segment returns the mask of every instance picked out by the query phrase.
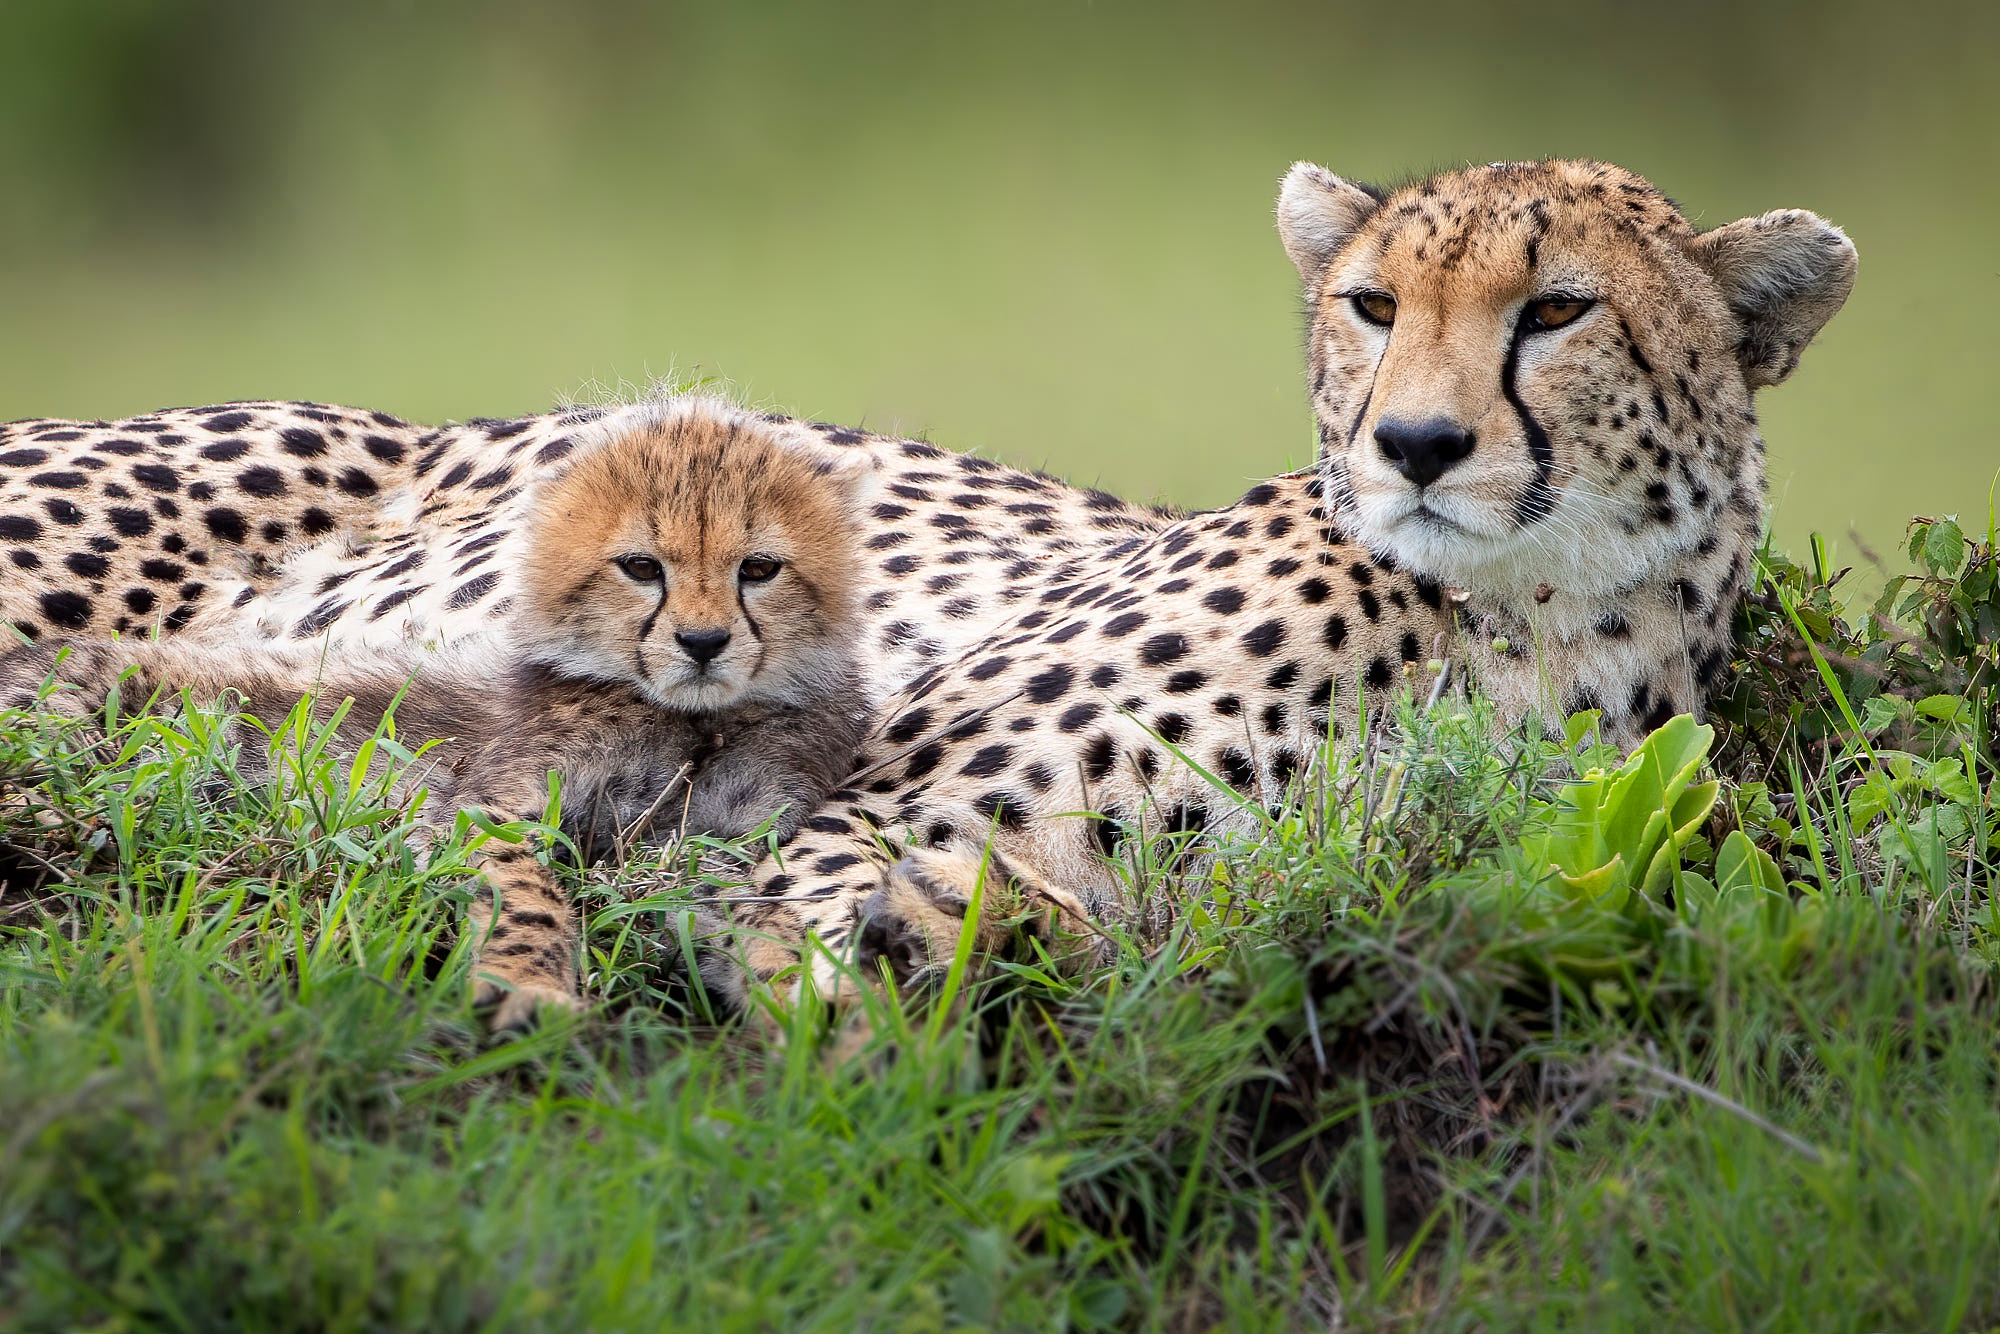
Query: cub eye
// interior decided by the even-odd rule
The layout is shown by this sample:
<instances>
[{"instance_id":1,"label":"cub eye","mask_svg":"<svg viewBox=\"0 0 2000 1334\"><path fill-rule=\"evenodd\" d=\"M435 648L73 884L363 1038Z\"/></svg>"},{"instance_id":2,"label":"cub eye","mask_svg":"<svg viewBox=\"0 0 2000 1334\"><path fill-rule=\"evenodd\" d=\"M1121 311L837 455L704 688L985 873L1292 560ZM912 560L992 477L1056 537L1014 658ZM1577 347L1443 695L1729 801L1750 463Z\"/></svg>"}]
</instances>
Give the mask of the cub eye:
<instances>
[{"instance_id":1,"label":"cub eye","mask_svg":"<svg viewBox=\"0 0 2000 1334\"><path fill-rule=\"evenodd\" d=\"M1529 303L1525 312L1526 322L1530 329L1537 331L1553 329L1573 322L1594 304L1591 299L1565 296L1539 299Z\"/></svg>"},{"instance_id":2,"label":"cub eye","mask_svg":"<svg viewBox=\"0 0 2000 1334\"><path fill-rule=\"evenodd\" d=\"M628 577L637 582L648 583L659 581L663 574L663 567L657 559L642 555L626 555L615 559L614 564Z\"/></svg>"},{"instance_id":3,"label":"cub eye","mask_svg":"<svg viewBox=\"0 0 2000 1334\"><path fill-rule=\"evenodd\" d=\"M1388 294L1378 291L1363 291L1351 297L1352 306L1367 322L1383 327L1391 326L1396 318L1397 301Z\"/></svg>"},{"instance_id":4,"label":"cub eye","mask_svg":"<svg viewBox=\"0 0 2000 1334\"><path fill-rule=\"evenodd\" d=\"M760 583L767 582L776 576L784 563L777 558L766 556L751 556L743 560L739 567L739 579L745 583Z\"/></svg>"}]
</instances>

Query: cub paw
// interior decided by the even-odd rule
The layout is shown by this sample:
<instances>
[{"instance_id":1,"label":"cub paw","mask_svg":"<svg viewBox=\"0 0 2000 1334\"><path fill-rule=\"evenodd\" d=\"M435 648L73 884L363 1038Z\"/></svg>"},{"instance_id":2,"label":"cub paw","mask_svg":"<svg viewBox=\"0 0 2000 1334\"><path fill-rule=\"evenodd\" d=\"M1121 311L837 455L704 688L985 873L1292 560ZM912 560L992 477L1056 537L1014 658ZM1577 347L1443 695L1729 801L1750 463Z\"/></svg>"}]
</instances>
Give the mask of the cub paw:
<instances>
[{"instance_id":1,"label":"cub paw","mask_svg":"<svg viewBox=\"0 0 2000 1334\"><path fill-rule=\"evenodd\" d=\"M572 993L557 987L540 983L505 983L491 977L480 977L474 982L474 1009L484 1013L489 1031L496 1033L524 1031L532 1027L539 1015L545 1012L571 1014L580 1012L583 1007L581 1000Z\"/></svg>"}]
</instances>

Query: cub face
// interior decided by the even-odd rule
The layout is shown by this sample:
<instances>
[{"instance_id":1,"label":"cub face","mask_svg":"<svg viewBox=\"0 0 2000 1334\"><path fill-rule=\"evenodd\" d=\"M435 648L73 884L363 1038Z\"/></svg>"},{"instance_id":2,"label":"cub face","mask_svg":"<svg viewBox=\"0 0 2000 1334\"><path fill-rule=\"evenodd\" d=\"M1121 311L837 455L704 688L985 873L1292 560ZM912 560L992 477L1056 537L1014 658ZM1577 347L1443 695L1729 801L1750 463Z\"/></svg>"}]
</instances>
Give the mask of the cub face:
<instances>
[{"instance_id":1,"label":"cub face","mask_svg":"<svg viewBox=\"0 0 2000 1334\"><path fill-rule=\"evenodd\" d=\"M1353 537L1419 574L1510 599L1544 586L1593 598L1612 594L1724 528L1756 530L1764 477L1750 395L1790 374L1804 346L1843 303L1855 277L1855 250L1839 230L1806 211L1779 211L1698 234L1669 199L1640 177L1603 163L1506 163L1451 173L1380 195L1301 162L1286 177L1277 207L1280 235L1303 278L1311 317L1309 365L1323 459L1339 520Z\"/></svg>"},{"instance_id":2,"label":"cub face","mask_svg":"<svg viewBox=\"0 0 2000 1334\"><path fill-rule=\"evenodd\" d=\"M686 398L625 409L600 420L559 472L537 483L525 530L517 646L524 656L570 675L628 682L662 707L685 712L711 712L752 700L803 705L851 685L851 647L856 639L857 513L876 476L871 459L711 399Z\"/></svg>"}]
</instances>

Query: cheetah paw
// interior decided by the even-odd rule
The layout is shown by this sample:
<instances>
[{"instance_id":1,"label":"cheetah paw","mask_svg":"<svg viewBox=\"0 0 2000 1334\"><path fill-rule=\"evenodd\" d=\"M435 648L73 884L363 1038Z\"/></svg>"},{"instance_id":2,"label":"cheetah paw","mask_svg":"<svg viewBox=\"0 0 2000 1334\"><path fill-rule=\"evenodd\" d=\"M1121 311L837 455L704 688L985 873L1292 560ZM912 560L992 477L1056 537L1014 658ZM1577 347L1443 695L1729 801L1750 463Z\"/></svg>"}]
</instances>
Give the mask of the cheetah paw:
<instances>
[{"instance_id":1,"label":"cheetah paw","mask_svg":"<svg viewBox=\"0 0 2000 1334\"><path fill-rule=\"evenodd\" d=\"M550 985L534 983L504 983L493 978L481 977L475 983L473 999L475 1010L486 1013L489 1030L495 1033L524 1031L532 1027L539 1015L545 1012L571 1014L580 1012L583 1007L581 1000L569 991Z\"/></svg>"},{"instance_id":2,"label":"cheetah paw","mask_svg":"<svg viewBox=\"0 0 2000 1334\"><path fill-rule=\"evenodd\" d=\"M1023 927L1031 934L1043 935L1051 917L1059 930L1077 932L1089 930L1087 915L1076 898L1062 891L1031 887L1001 859L953 849L910 849L888 870L882 886L862 905L863 926L858 939L857 962L867 971L885 962L900 983L924 982L948 969L963 932L975 885L985 876L985 896L972 944L975 956L998 954Z\"/></svg>"}]
</instances>

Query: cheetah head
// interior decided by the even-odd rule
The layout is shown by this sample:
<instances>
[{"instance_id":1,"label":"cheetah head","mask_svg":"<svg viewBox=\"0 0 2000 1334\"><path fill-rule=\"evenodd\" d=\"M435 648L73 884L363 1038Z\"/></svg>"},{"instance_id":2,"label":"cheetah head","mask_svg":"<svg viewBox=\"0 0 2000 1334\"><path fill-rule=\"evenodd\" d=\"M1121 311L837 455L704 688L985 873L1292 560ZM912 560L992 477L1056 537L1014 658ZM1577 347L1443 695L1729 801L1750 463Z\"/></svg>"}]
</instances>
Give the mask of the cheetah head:
<instances>
[{"instance_id":1,"label":"cheetah head","mask_svg":"<svg viewBox=\"0 0 2000 1334\"><path fill-rule=\"evenodd\" d=\"M808 703L851 680L858 558L855 515L874 480L874 465L863 451L837 450L805 433L708 398L681 398L632 406L602 418L558 472L537 484L524 533L522 606L515 631L522 655L570 675L629 682L663 708L707 714L745 702Z\"/></svg>"},{"instance_id":2,"label":"cheetah head","mask_svg":"<svg viewBox=\"0 0 2000 1334\"><path fill-rule=\"evenodd\" d=\"M1500 164L1445 174L1385 193L1358 186L1304 162L1289 171L1276 208L1281 239L1304 281L1310 318L1309 373L1329 493L1341 527L1372 550L1432 579L1512 600L1555 589L1598 599L1632 587L1686 549L1712 550L1721 531L1754 541L1763 495L1763 467L1751 393L1788 376L1805 346L1844 302L1855 276L1856 251L1841 231L1809 212L1785 209L1698 233L1670 200L1642 178L1604 163L1556 161Z\"/></svg>"}]
</instances>

